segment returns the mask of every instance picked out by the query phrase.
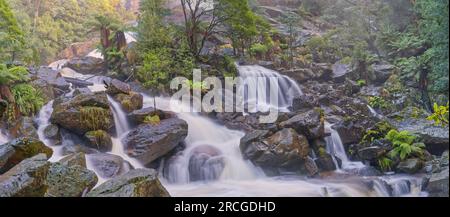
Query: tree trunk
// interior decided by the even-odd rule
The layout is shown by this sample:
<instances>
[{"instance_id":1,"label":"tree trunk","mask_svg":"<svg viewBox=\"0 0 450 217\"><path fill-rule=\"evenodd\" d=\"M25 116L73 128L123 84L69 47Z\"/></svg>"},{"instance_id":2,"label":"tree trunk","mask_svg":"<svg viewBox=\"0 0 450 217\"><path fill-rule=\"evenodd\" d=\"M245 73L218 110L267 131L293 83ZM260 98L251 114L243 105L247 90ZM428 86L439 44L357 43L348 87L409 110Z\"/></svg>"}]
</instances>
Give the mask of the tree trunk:
<instances>
[{"instance_id":1,"label":"tree trunk","mask_svg":"<svg viewBox=\"0 0 450 217\"><path fill-rule=\"evenodd\" d=\"M430 97L429 98L428 87L428 71L427 69L423 69L420 73L419 84L419 89L421 93L421 100L425 109L429 112L433 112L433 108Z\"/></svg>"}]
</instances>

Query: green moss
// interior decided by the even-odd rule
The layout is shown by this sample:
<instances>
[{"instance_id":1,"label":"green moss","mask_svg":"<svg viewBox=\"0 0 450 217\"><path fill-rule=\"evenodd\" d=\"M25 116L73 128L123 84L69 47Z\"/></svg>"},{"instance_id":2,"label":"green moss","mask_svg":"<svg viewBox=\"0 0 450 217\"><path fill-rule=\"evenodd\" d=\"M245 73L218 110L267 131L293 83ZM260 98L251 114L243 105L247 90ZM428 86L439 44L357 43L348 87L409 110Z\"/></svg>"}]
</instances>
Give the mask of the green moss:
<instances>
[{"instance_id":1,"label":"green moss","mask_svg":"<svg viewBox=\"0 0 450 217\"><path fill-rule=\"evenodd\" d=\"M147 116L146 116L143 122L147 124L155 125L159 125L160 123L160 117L157 115L152 115L154 116L149 115Z\"/></svg>"},{"instance_id":2,"label":"green moss","mask_svg":"<svg viewBox=\"0 0 450 217\"><path fill-rule=\"evenodd\" d=\"M111 123L110 114L108 110L98 107L82 107L80 110L81 115L80 116L80 121L82 125L91 130L98 130L107 128Z\"/></svg>"},{"instance_id":3,"label":"green moss","mask_svg":"<svg viewBox=\"0 0 450 217\"><path fill-rule=\"evenodd\" d=\"M320 157L324 157L324 156L328 155L328 154L325 148L321 147L318 149L318 153Z\"/></svg>"},{"instance_id":4,"label":"green moss","mask_svg":"<svg viewBox=\"0 0 450 217\"><path fill-rule=\"evenodd\" d=\"M362 143L370 143L374 141L375 140L384 138L387 133L392 130L395 129L389 122L385 121L380 121L382 122L378 122L373 128L367 130L364 136L363 135Z\"/></svg>"}]
</instances>

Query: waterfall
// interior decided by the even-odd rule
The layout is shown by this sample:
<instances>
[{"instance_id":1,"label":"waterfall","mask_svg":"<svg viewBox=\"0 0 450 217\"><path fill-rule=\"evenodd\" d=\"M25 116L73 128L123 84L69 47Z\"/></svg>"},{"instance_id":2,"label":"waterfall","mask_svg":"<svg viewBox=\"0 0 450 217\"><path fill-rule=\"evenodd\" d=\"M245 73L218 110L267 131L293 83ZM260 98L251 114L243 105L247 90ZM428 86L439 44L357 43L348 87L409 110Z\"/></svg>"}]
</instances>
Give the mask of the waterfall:
<instances>
[{"instance_id":1,"label":"waterfall","mask_svg":"<svg viewBox=\"0 0 450 217\"><path fill-rule=\"evenodd\" d=\"M185 139L186 147L184 151L168 164L168 167L164 169L165 177L170 183L189 183L195 175L196 181L204 181L216 179L224 180L227 179L240 180L251 179L261 175L261 172L249 162L244 160L240 152L239 146L240 140L245 134L239 131L230 130L223 126L221 126L206 118L196 113L177 113L178 117L186 121L189 127L187 139ZM158 109L166 111L171 111L170 106L170 99L158 97L154 98L144 95L144 107L151 107L155 104Z\"/></svg>"},{"instance_id":2,"label":"waterfall","mask_svg":"<svg viewBox=\"0 0 450 217\"><path fill-rule=\"evenodd\" d=\"M288 111L288 109L292 104L293 100L297 97L303 94L298 84L294 80L275 71L256 65L251 65L243 66L237 65L240 77L243 79L243 87L249 88L239 91L245 91L245 102L254 102L257 106L257 111L265 111L269 108L275 108L284 111ZM270 78L276 78L278 81L278 88L270 88L268 80ZM256 90L256 95L249 94L249 90ZM272 104L277 100L279 104ZM273 99L276 94L278 99ZM271 97L267 97L268 94Z\"/></svg>"},{"instance_id":3,"label":"waterfall","mask_svg":"<svg viewBox=\"0 0 450 217\"><path fill-rule=\"evenodd\" d=\"M40 110L38 115L35 120L38 126L37 133L39 138L45 145L49 147L53 150L53 154L49 161L54 162L56 162L60 160L63 156L61 152L62 146L60 145L55 145L56 141L46 138L45 134L44 133L45 129L50 125L51 125L50 120L51 115L53 111L53 102L55 101L51 101L44 105Z\"/></svg>"},{"instance_id":4,"label":"waterfall","mask_svg":"<svg viewBox=\"0 0 450 217\"><path fill-rule=\"evenodd\" d=\"M109 96L108 95L108 100L110 104L115 124L117 136L112 138L113 145L112 150L110 153L121 157L125 160L129 162L134 168L143 168L143 165L137 160L128 156L125 152L125 148L122 142L123 137L125 137L130 130L130 128L126 113L123 110L121 105Z\"/></svg>"},{"instance_id":5,"label":"waterfall","mask_svg":"<svg viewBox=\"0 0 450 217\"><path fill-rule=\"evenodd\" d=\"M350 161L348 157L339 134L336 130L333 129L331 124L327 122L325 122L325 130L326 132L331 134L331 135L325 138L327 146L327 152L331 155L336 166L336 168L346 170L359 169L366 166L361 162L354 162ZM339 165L336 158L338 158L341 162L341 166L339 166Z\"/></svg>"}]
</instances>

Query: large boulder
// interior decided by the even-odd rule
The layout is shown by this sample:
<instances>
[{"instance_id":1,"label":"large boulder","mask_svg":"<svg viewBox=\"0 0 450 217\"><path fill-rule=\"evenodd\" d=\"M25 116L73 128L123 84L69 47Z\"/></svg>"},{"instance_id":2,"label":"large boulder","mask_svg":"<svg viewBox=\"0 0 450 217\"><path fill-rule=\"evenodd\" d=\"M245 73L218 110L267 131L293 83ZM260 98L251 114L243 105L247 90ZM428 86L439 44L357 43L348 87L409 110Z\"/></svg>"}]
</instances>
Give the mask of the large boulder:
<instances>
[{"instance_id":1,"label":"large boulder","mask_svg":"<svg viewBox=\"0 0 450 217\"><path fill-rule=\"evenodd\" d=\"M28 159L23 161L19 164L14 167L4 174L0 175L0 197L40 197L44 196L47 189L46 178L50 165L45 154L40 154Z\"/></svg>"},{"instance_id":2,"label":"large boulder","mask_svg":"<svg viewBox=\"0 0 450 217\"><path fill-rule=\"evenodd\" d=\"M310 140L321 138L323 138L325 134L324 121L324 115L322 111L318 108L317 108L296 115L288 120L280 123L280 128L291 128L295 129L298 133L306 136Z\"/></svg>"},{"instance_id":3,"label":"large boulder","mask_svg":"<svg viewBox=\"0 0 450 217\"><path fill-rule=\"evenodd\" d=\"M253 139L259 137L266 132L264 131L255 131L252 136L244 137L240 145L241 150L245 159L248 159L256 165L261 167L266 170L266 172L274 173L278 168L290 171L297 171L301 170L304 162L309 153L309 143L305 136L299 135L294 129L286 128L282 130L264 139L265 140Z\"/></svg>"},{"instance_id":4,"label":"large boulder","mask_svg":"<svg viewBox=\"0 0 450 217\"><path fill-rule=\"evenodd\" d=\"M22 137L23 138L18 138L11 141L7 143L0 145L0 174L5 172L16 165L22 161L26 159L42 153L46 155L47 159L51 157L53 153L53 151L43 143L40 140L32 138Z\"/></svg>"},{"instance_id":5,"label":"large boulder","mask_svg":"<svg viewBox=\"0 0 450 217\"><path fill-rule=\"evenodd\" d=\"M167 154L181 143L182 143L187 136L188 130L188 126L186 122L178 118L163 119L158 125L147 124L143 124L132 130L128 134L123 140L126 147L126 150L129 156L138 159L141 163L145 165Z\"/></svg>"},{"instance_id":6,"label":"large boulder","mask_svg":"<svg viewBox=\"0 0 450 217\"><path fill-rule=\"evenodd\" d=\"M100 177L105 178L113 178L117 176L122 175L134 168L132 168L131 164L127 161L125 161L122 157L115 155L103 153L99 153L97 154L92 154L88 156L88 159L92 167L97 173Z\"/></svg>"},{"instance_id":7,"label":"large boulder","mask_svg":"<svg viewBox=\"0 0 450 217\"><path fill-rule=\"evenodd\" d=\"M393 124L401 131L406 130L418 136L418 139L423 142L426 146L427 151L432 154L440 156L444 151L449 150L449 127L434 126L433 123L423 120L406 119L406 120Z\"/></svg>"},{"instance_id":8,"label":"large boulder","mask_svg":"<svg viewBox=\"0 0 450 217\"><path fill-rule=\"evenodd\" d=\"M60 134L59 127L57 125L51 124L44 129L44 134L45 138L55 140L59 140L60 138Z\"/></svg>"},{"instance_id":9,"label":"large boulder","mask_svg":"<svg viewBox=\"0 0 450 217\"><path fill-rule=\"evenodd\" d=\"M87 194L86 196L91 197L171 197L167 191L161 184L158 178L156 170L150 169L138 169L136 170L132 170L125 174L105 182Z\"/></svg>"},{"instance_id":10,"label":"large boulder","mask_svg":"<svg viewBox=\"0 0 450 217\"><path fill-rule=\"evenodd\" d=\"M397 165L397 171L405 173L412 174L416 173L424 167L425 163L421 160L417 158L413 158L411 159L407 159L401 162Z\"/></svg>"},{"instance_id":11,"label":"large boulder","mask_svg":"<svg viewBox=\"0 0 450 217\"><path fill-rule=\"evenodd\" d=\"M372 83L378 84L382 84L386 82L394 72L395 66L387 64L375 64L371 66L372 71L372 75L370 77Z\"/></svg>"},{"instance_id":12,"label":"large boulder","mask_svg":"<svg viewBox=\"0 0 450 217\"><path fill-rule=\"evenodd\" d=\"M46 102L47 102L70 91L70 84L62 77L60 73L48 67L41 67L32 73L32 80L31 85L40 91Z\"/></svg>"},{"instance_id":13,"label":"large boulder","mask_svg":"<svg viewBox=\"0 0 450 217\"><path fill-rule=\"evenodd\" d=\"M367 128L361 124L357 122L353 121L347 121L343 120L345 121L340 121L334 125L333 126L332 128L336 130L338 133L344 145L355 144L359 143L363 137L364 133L365 133Z\"/></svg>"},{"instance_id":14,"label":"large boulder","mask_svg":"<svg viewBox=\"0 0 450 217\"><path fill-rule=\"evenodd\" d=\"M378 146L370 146L372 147L367 147L359 149L358 151L358 155L360 159L368 161L372 161L378 159L386 153L386 149L383 148Z\"/></svg>"},{"instance_id":15,"label":"large boulder","mask_svg":"<svg viewBox=\"0 0 450 217\"><path fill-rule=\"evenodd\" d=\"M102 130L98 130L94 131L90 131L85 134L85 138L87 139L89 147L97 149L103 152L107 152L112 150L113 143L110 135L106 132Z\"/></svg>"},{"instance_id":16,"label":"large boulder","mask_svg":"<svg viewBox=\"0 0 450 217\"><path fill-rule=\"evenodd\" d=\"M9 130L10 135L14 138L21 137L26 137L39 138L37 131L37 130L34 125L33 119L29 117L22 117L13 124L12 125Z\"/></svg>"},{"instance_id":17,"label":"large boulder","mask_svg":"<svg viewBox=\"0 0 450 217\"><path fill-rule=\"evenodd\" d=\"M428 183L425 189L429 194L430 197L449 197L449 170L448 165L445 169L440 172L434 173L431 176L428 181Z\"/></svg>"},{"instance_id":18,"label":"large boulder","mask_svg":"<svg viewBox=\"0 0 450 217\"><path fill-rule=\"evenodd\" d=\"M114 126L114 121L107 97L105 93L99 92L100 93L84 94L80 94L69 100L55 105L54 110L51 116L51 122L58 125L63 128L70 130L70 131L82 136L89 131L101 130L108 131L112 130Z\"/></svg>"},{"instance_id":19,"label":"large boulder","mask_svg":"<svg viewBox=\"0 0 450 217\"><path fill-rule=\"evenodd\" d=\"M72 166L68 166L60 163L53 163L50 167L48 173L46 181L48 188L45 196L52 197L79 197L93 188L97 184L98 178L94 172L80 166L76 165Z\"/></svg>"},{"instance_id":20,"label":"large boulder","mask_svg":"<svg viewBox=\"0 0 450 217\"><path fill-rule=\"evenodd\" d=\"M85 56L87 57L75 58L71 59L67 64L66 66L80 73L85 74L94 74L102 72L104 70L103 59L98 58L90 56Z\"/></svg>"}]
</instances>

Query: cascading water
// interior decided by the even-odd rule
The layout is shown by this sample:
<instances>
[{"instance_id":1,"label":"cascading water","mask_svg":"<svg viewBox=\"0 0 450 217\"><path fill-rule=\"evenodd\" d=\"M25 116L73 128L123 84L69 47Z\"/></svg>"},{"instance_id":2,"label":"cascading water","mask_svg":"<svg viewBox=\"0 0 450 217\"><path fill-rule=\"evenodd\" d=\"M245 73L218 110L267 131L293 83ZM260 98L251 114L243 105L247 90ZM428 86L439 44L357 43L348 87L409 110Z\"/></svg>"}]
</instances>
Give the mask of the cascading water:
<instances>
[{"instance_id":1,"label":"cascading water","mask_svg":"<svg viewBox=\"0 0 450 217\"><path fill-rule=\"evenodd\" d=\"M256 95L246 92L244 102L255 102L257 111L265 111L269 108L275 108L281 111L288 111L288 107L292 105L293 99L303 94L298 84L294 80L275 71L256 65L248 65L244 66L236 65L240 76L243 80L243 87L249 90L256 90ZM278 88L270 88L268 78L276 78L278 81ZM278 99L275 100L273 97L266 97L269 96L275 96L276 93ZM278 101L278 104L274 104L274 102Z\"/></svg>"},{"instance_id":2,"label":"cascading water","mask_svg":"<svg viewBox=\"0 0 450 217\"><path fill-rule=\"evenodd\" d=\"M230 130L225 127L216 124L210 120L195 113L177 113L178 117L186 121L189 127L188 131L188 135L185 141L186 145L186 149L169 164L168 168L165 168L165 174L168 181L172 183L188 183L193 180L210 180L215 178L224 179L232 179L236 180L249 179L262 175L251 163L244 161L240 152L238 145L241 139L244 135L242 132ZM144 95L144 107L151 107L155 104L158 109L170 111L170 99L166 98L152 98Z\"/></svg>"},{"instance_id":3,"label":"cascading water","mask_svg":"<svg viewBox=\"0 0 450 217\"><path fill-rule=\"evenodd\" d=\"M38 125L38 127L37 131L39 139L47 146L52 148L53 152L53 156L48 161L55 162L62 158L61 151L62 146L55 146L56 141L46 138L46 137L44 133L45 129L51 124L50 122L50 118L53 111L53 101L48 102L44 107L42 107L35 121Z\"/></svg>"},{"instance_id":4,"label":"cascading water","mask_svg":"<svg viewBox=\"0 0 450 217\"><path fill-rule=\"evenodd\" d=\"M339 134L336 130L333 129L331 124L327 122L325 122L325 131L331 135L325 138L327 146L327 152L332 155L332 157L337 168L345 170L359 169L365 166L362 162L354 162L350 161L348 157ZM339 166L339 162L338 164L336 157L337 158L341 161L341 166Z\"/></svg>"},{"instance_id":5,"label":"cascading water","mask_svg":"<svg viewBox=\"0 0 450 217\"><path fill-rule=\"evenodd\" d=\"M383 117L382 115L377 112L374 108L369 105L367 105L367 106L369 110L369 111L373 117L375 117L379 119L382 119Z\"/></svg>"},{"instance_id":6,"label":"cascading water","mask_svg":"<svg viewBox=\"0 0 450 217\"><path fill-rule=\"evenodd\" d=\"M142 164L140 163L135 159L130 157L125 153L125 149L121 139L125 136L126 136L130 129L129 123L127 117L120 104L113 99L109 96L108 95L108 100L112 109L116 129L117 137L113 138L112 139L113 145L112 150L110 153L121 157L125 160L129 162L135 169L139 168L143 168Z\"/></svg>"}]
</instances>

